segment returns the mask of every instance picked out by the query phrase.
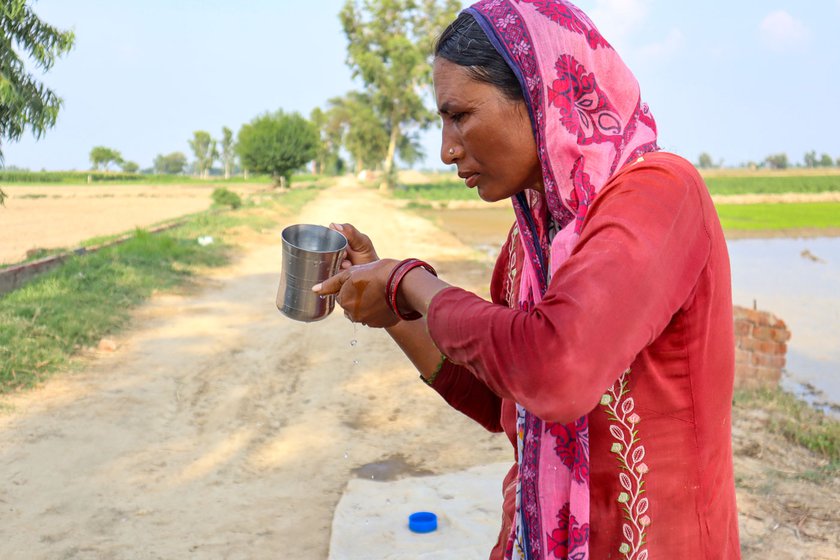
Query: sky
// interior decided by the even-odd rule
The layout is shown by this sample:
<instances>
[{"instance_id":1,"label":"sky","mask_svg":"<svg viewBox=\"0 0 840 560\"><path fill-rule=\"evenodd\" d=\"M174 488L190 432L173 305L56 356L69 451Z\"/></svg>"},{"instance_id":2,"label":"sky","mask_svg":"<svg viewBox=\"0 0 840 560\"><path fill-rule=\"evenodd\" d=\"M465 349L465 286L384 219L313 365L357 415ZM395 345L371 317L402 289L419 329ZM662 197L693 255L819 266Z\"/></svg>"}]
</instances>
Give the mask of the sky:
<instances>
[{"instance_id":1,"label":"sky","mask_svg":"<svg viewBox=\"0 0 840 560\"><path fill-rule=\"evenodd\" d=\"M28 133L17 143L3 143L5 165L38 170L89 169L89 150L98 144L113 148L142 168L150 167L156 155L182 151L192 159L188 141L195 130L206 130L219 139L223 125L235 130L266 111L297 111L307 117L314 107L325 107L329 99L363 87L346 64L346 41L337 16L345 0L238 0L39 0L30 4L41 18L52 25L76 32L76 45L42 80L65 101L56 126L37 141ZM795 3L776 0L669 0L581 0L576 3L586 11L636 75L659 126L660 145L695 162L702 151L727 167L761 161L769 155L784 152L796 163L810 150L840 158L840 0L810 0ZM426 156L416 167L441 170L438 127L421 136Z\"/></svg>"}]
</instances>

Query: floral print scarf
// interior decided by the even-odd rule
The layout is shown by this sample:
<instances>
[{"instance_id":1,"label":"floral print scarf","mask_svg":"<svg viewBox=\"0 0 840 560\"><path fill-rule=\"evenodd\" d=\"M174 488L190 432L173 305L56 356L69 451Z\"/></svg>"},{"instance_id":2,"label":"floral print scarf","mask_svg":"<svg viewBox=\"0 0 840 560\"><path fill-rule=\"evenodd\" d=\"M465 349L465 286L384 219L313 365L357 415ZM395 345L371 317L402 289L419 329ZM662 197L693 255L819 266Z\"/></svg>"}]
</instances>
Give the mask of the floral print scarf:
<instances>
[{"instance_id":1,"label":"floral print scarf","mask_svg":"<svg viewBox=\"0 0 840 560\"><path fill-rule=\"evenodd\" d=\"M518 77L529 112L541 164L545 195L529 189L515 197L513 203L525 256L519 289L519 307L528 310L541 301L552 276L571 253L579 237L588 208L607 181L621 166L657 148L655 120L641 99L637 80L581 9L563 0L483 0L467 8ZM507 544L505 559L557 559L584 560L589 559L589 440L587 415L567 425L545 422L517 404L519 474L514 523Z\"/></svg>"}]
</instances>

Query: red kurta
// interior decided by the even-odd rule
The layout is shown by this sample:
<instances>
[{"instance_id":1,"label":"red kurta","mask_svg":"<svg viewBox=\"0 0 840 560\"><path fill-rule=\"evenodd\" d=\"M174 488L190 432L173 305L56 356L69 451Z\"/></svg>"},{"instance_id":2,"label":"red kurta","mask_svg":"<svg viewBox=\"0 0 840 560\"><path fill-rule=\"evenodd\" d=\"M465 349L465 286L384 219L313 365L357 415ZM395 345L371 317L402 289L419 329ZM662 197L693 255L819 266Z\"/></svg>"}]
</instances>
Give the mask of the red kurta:
<instances>
[{"instance_id":1,"label":"red kurta","mask_svg":"<svg viewBox=\"0 0 840 560\"><path fill-rule=\"evenodd\" d=\"M524 258L514 227L498 259L491 284L492 304L460 288L447 288L434 297L428 313L429 332L438 347L448 358L433 385L447 402L494 432L503 430L516 447L516 401L545 421L566 423L588 413L590 436L590 558L709 559L740 558L731 449L731 405L734 365L733 321L729 261L723 233L707 189L691 163L667 153L654 153L624 167L604 187L588 212L580 238L570 258L555 273L542 302L529 312L510 308L519 282L515 265ZM516 464L504 482L503 532L490 558L501 558L514 511ZM644 547L628 551L627 542L644 542Z\"/></svg>"}]
</instances>

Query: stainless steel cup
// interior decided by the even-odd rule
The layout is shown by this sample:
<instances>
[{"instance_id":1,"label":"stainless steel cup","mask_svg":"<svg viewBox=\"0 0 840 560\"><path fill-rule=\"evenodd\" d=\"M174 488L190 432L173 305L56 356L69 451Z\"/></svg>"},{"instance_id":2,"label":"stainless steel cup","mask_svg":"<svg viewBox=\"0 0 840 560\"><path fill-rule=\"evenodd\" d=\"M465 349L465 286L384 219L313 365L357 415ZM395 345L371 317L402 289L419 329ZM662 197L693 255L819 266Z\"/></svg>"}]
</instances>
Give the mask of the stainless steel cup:
<instances>
[{"instance_id":1,"label":"stainless steel cup","mask_svg":"<svg viewBox=\"0 0 840 560\"><path fill-rule=\"evenodd\" d=\"M282 233L282 273L276 300L277 307L283 314L292 319L305 322L311 322L321 320L330 314L334 308L335 296L322 297L310 290L314 285L323 281L337 273L346 251L347 241L343 235L331 229L318 225L300 224L286 227Z\"/></svg>"}]
</instances>

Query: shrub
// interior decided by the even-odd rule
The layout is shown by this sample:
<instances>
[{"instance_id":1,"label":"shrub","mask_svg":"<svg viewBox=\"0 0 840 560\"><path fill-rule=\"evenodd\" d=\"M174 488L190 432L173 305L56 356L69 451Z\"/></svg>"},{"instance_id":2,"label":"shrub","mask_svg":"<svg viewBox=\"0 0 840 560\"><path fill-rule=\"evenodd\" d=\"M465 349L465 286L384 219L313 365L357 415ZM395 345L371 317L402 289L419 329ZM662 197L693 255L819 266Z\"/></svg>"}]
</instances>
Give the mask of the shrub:
<instances>
[{"instance_id":1,"label":"shrub","mask_svg":"<svg viewBox=\"0 0 840 560\"><path fill-rule=\"evenodd\" d=\"M239 195L223 187L214 190L211 196L215 204L221 206L230 206L232 209L236 209L242 206L242 200Z\"/></svg>"}]
</instances>

